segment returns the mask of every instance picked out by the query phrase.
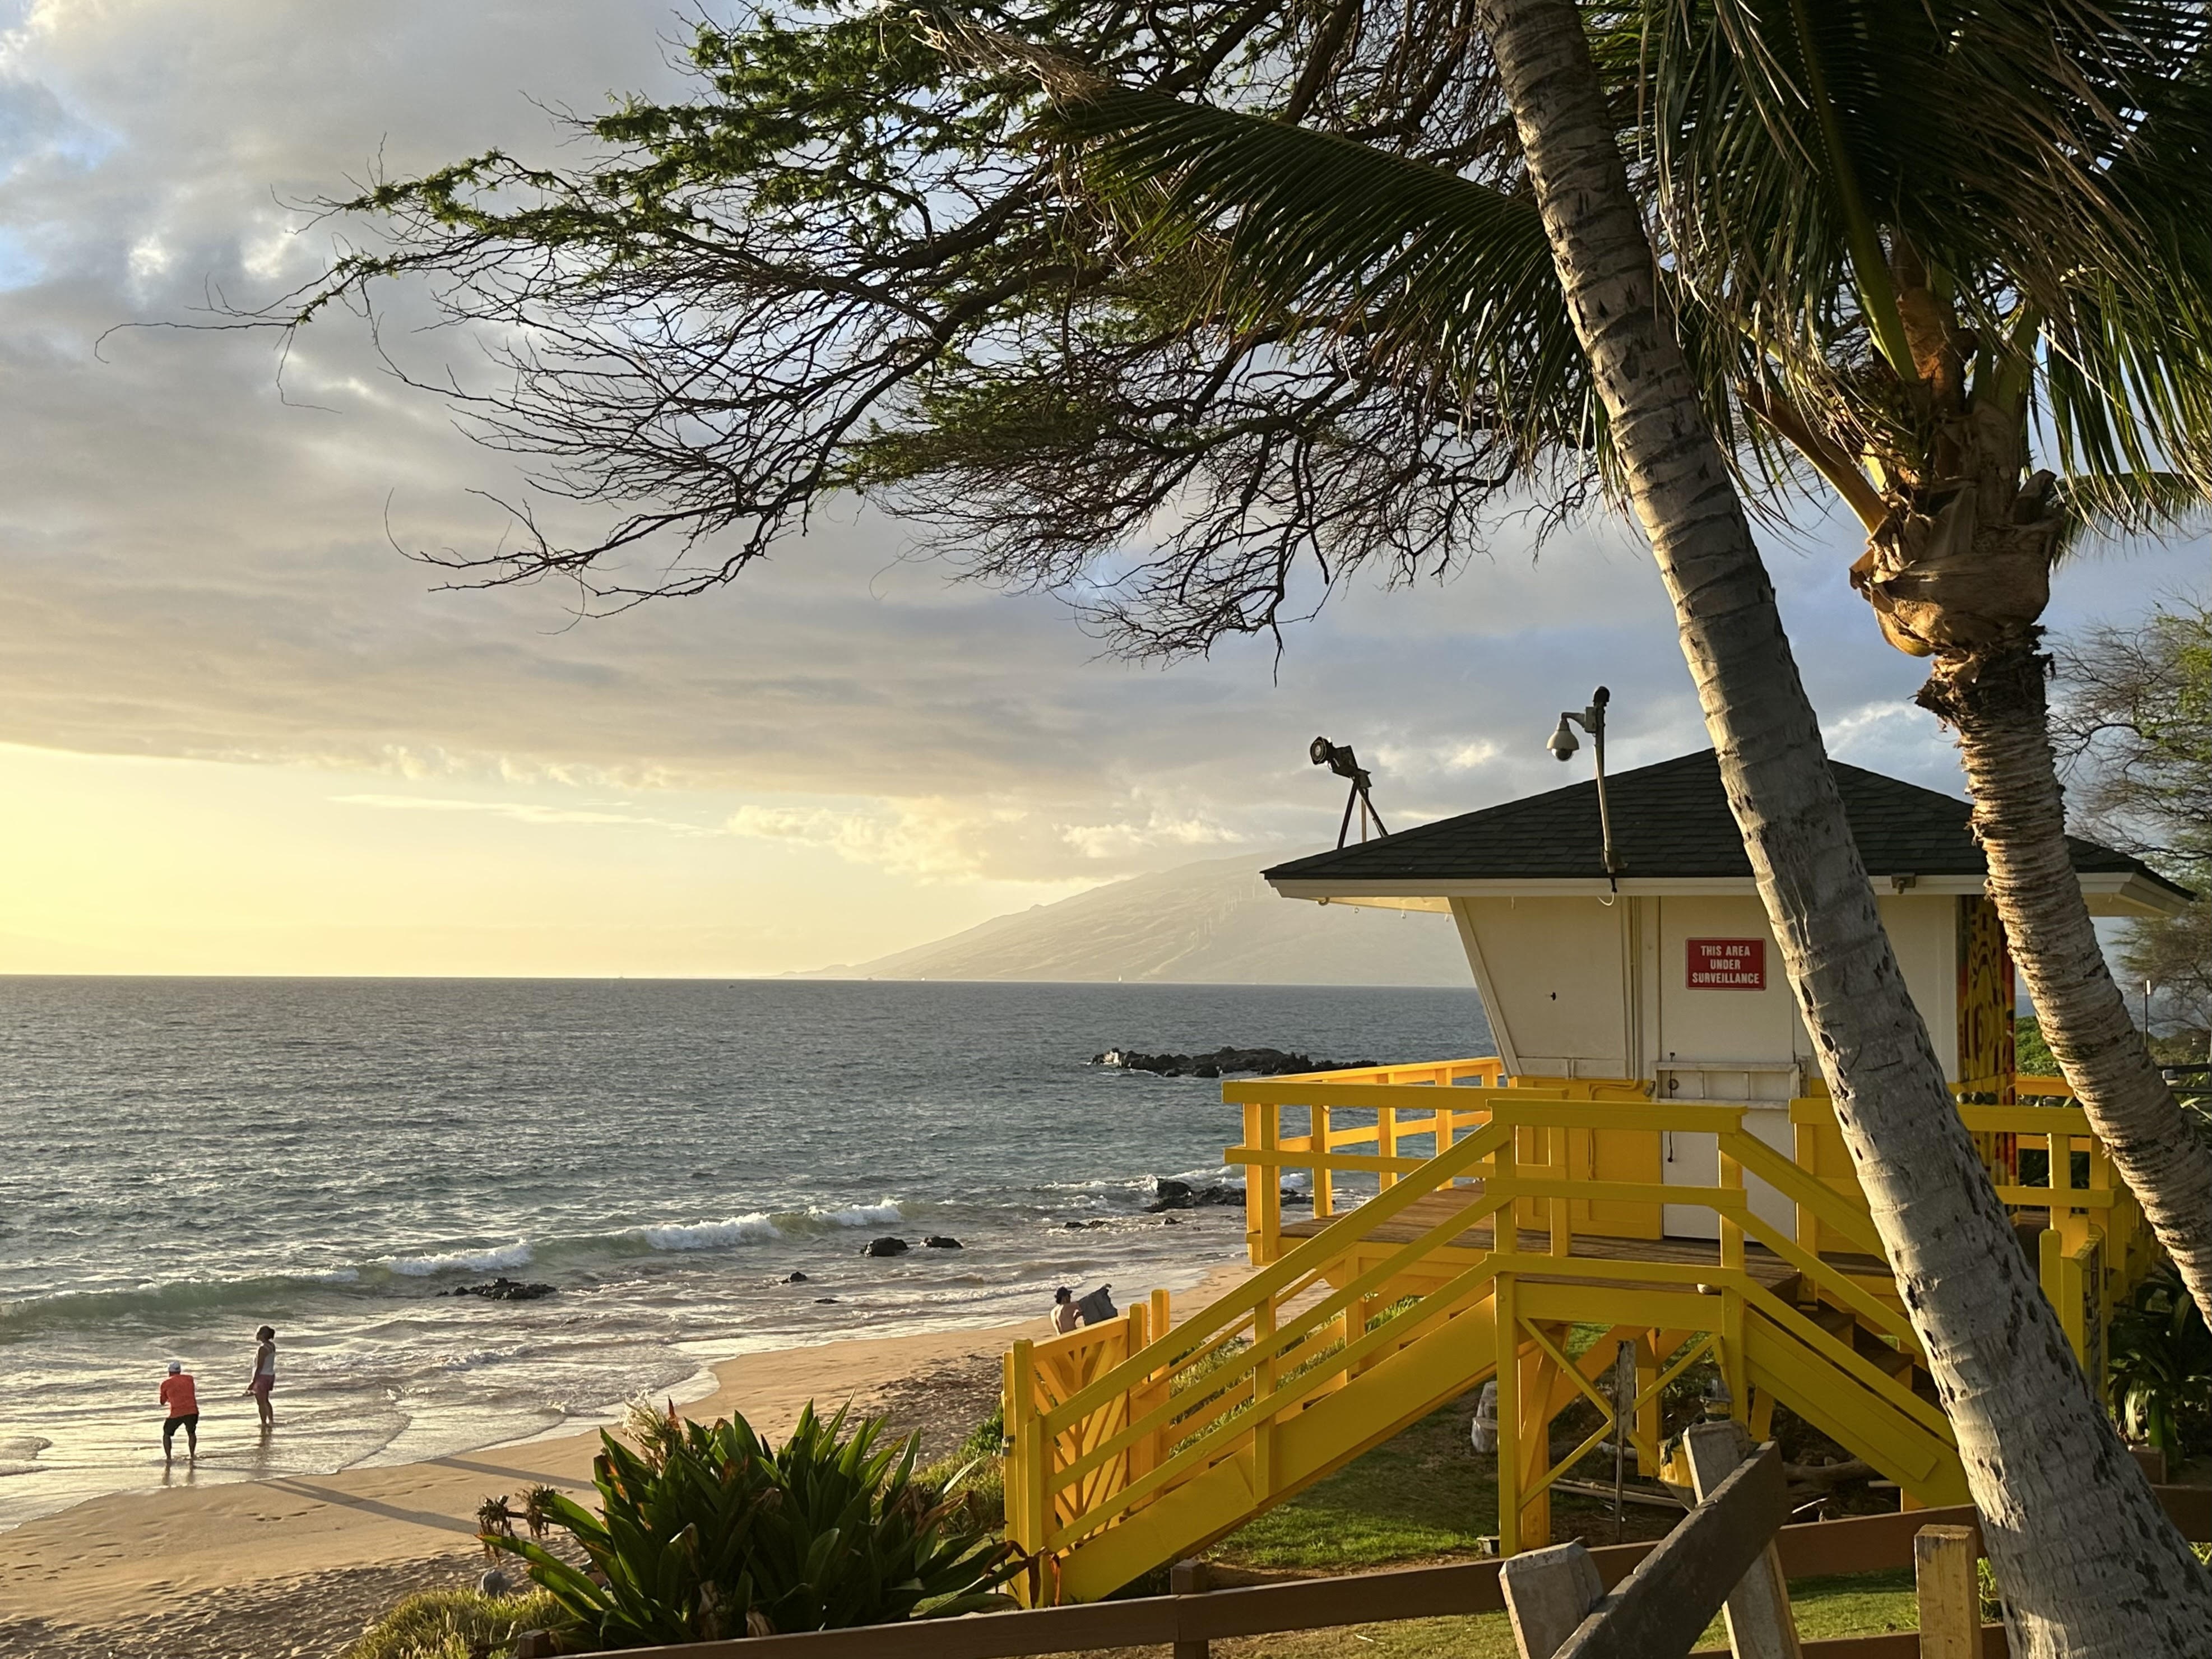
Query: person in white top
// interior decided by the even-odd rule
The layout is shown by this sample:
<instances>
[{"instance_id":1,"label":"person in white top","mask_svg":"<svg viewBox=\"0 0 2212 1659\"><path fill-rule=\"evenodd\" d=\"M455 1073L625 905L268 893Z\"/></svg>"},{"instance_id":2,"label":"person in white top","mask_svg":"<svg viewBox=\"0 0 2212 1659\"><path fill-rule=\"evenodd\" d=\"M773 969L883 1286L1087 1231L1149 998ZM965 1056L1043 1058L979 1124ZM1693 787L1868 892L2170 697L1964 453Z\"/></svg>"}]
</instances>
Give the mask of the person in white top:
<instances>
[{"instance_id":1,"label":"person in white top","mask_svg":"<svg viewBox=\"0 0 2212 1659\"><path fill-rule=\"evenodd\" d=\"M257 1346L252 1377L245 1392L255 1399L261 1425L264 1431L274 1425L270 1398L276 1377L276 1331L265 1324L256 1332Z\"/></svg>"}]
</instances>

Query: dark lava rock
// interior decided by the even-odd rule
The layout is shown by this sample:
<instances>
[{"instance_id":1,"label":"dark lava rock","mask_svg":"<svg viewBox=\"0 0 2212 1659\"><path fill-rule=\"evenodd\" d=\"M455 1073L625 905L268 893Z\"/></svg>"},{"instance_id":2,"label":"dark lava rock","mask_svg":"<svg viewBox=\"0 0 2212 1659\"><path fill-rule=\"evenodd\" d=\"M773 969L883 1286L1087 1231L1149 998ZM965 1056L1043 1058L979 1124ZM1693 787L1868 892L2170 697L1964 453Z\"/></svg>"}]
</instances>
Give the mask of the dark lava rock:
<instances>
[{"instance_id":1,"label":"dark lava rock","mask_svg":"<svg viewBox=\"0 0 2212 1659\"><path fill-rule=\"evenodd\" d=\"M1156 1200L1146 1207L1152 1213L1200 1207L1243 1206L1246 1200L1246 1188L1231 1184L1212 1184L1201 1188L1180 1181L1163 1178L1156 1181ZM1282 1203L1295 1205L1310 1203L1310 1194L1297 1189L1284 1187L1279 1191Z\"/></svg>"},{"instance_id":2,"label":"dark lava rock","mask_svg":"<svg viewBox=\"0 0 2212 1659\"><path fill-rule=\"evenodd\" d=\"M444 1296L474 1296L501 1301L526 1301L538 1299L555 1293L556 1288L548 1284L516 1281L500 1276L490 1281L477 1285L459 1286L441 1292Z\"/></svg>"},{"instance_id":3,"label":"dark lava rock","mask_svg":"<svg viewBox=\"0 0 2212 1659\"><path fill-rule=\"evenodd\" d=\"M1104 1220L1095 1219L1091 1220L1069 1220L1063 1224L1065 1228L1071 1231L1096 1229L1107 1225Z\"/></svg>"},{"instance_id":4,"label":"dark lava rock","mask_svg":"<svg viewBox=\"0 0 2212 1659\"><path fill-rule=\"evenodd\" d=\"M930 1235L924 1237L923 1247L930 1249L958 1250L964 1248L957 1239L946 1236Z\"/></svg>"},{"instance_id":5,"label":"dark lava rock","mask_svg":"<svg viewBox=\"0 0 2212 1659\"><path fill-rule=\"evenodd\" d=\"M803 1272L794 1271L787 1276L783 1281L787 1284L800 1284L809 1282L809 1276Z\"/></svg>"},{"instance_id":6,"label":"dark lava rock","mask_svg":"<svg viewBox=\"0 0 2212 1659\"><path fill-rule=\"evenodd\" d=\"M836 1304L840 1299L834 1297L815 1298L815 1305L826 1305Z\"/></svg>"},{"instance_id":7,"label":"dark lava rock","mask_svg":"<svg viewBox=\"0 0 2212 1659\"><path fill-rule=\"evenodd\" d=\"M1146 1209L1151 1212L1218 1206L1242 1205L1246 1196L1243 1187L1213 1184L1199 1188L1185 1182L1162 1178L1156 1182L1156 1199Z\"/></svg>"},{"instance_id":8,"label":"dark lava rock","mask_svg":"<svg viewBox=\"0 0 2212 1659\"><path fill-rule=\"evenodd\" d=\"M863 1248L862 1255L872 1257L890 1257L907 1253L909 1248L903 1239L893 1236L876 1238Z\"/></svg>"},{"instance_id":9,"label":"dark lava rock","mask_svg":"<svg viewBox=\"0 0 2212 1659\"><path fill-rule=\"evenodd\" d=\"M1375 1062L1317 1060L1303 1054L1266 1048L1243 1048L1226 1047L1206 1053L1190 1054L1170 1053L1152 1054L1122 1048L1112 1048L1092 1057L1094 1065L1169 1076L1212 1079L1231 1074L1274 1076L1317 1071L1332 1071L1373 1066Z\"/></svg>"}]
</instances>

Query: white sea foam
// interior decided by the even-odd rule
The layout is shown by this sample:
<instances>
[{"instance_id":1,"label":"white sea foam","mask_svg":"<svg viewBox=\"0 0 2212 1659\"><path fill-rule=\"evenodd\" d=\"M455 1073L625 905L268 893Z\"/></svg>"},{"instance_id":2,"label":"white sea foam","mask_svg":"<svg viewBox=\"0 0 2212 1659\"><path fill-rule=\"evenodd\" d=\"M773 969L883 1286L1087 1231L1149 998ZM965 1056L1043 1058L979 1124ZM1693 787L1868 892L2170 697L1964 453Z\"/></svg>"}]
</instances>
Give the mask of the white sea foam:
<instances>
[{"instance_id":1,"label":"white sea foam","mask_svg":"<svg viewBox=\"0 0 2212 1659\"><path fill-rule=\"evenodd\" d=\"M753 1213L715 1222L650 1226L640 1230L640 1236L655 1249L678 1251L724 1249L742 1243L782 1236L773 1218L764 1213Z\"/></svg>"},{"instance_id":2,"label":"white sea foam","mask_svg":"<svg viewBox=\"0 0 2212 1659\"><path fill-rule=\"evenodd\" d=\"M426 1277L446 1272L500 1271L528 1264L533 1258L530 1244L519 1239L510 1245L471 1250L387 1258L379 1264L396 1274L409 1277Z\"/></svg>"},{"instance_id":3,"label":"white sea foam","mask_svg":"<svg viewBox=\"0 0 2212 1659\"><path fill-rule=\"evenodd\" d=\"M808 1213L834 1225L856 1227L888 1224L902 1219L904 1212L902 1206L896 1201L887 1198L873 1205L854 1206L828 1210L812 1209Z\"/></svg>"},{"instance_id":4,"label":"white sea foam","mask_svg":"<svg viewBox=\"0 0 2212 1659\"><path fill-rule=\"evenodd\" d=\"M471 1350L452 1355L443 1361L443 1368L448 1370L465 1370L483 1366L495 1364L526 1356L531 1351L528 1344L503 1347L487 1347Z\"/></svg>"},{"instance_id":5,"label":"white sea foam","mask_svg":"<svg viewBox=\"0 0 2212 1659\"><path fill-rule=\"evenodd\" d=\"M896 1223L903 1218L904 1209L897 1200L887 1198L874 1204L837 1207L811 1206L804 1211L779 1213L752 1212L717 1221L652 1225L637 1230L635 1235L655 1249L672 1251L720 1249L765 1240L805 1236L824 1228L877 1226Z\"/></svg>"}]
</instances>

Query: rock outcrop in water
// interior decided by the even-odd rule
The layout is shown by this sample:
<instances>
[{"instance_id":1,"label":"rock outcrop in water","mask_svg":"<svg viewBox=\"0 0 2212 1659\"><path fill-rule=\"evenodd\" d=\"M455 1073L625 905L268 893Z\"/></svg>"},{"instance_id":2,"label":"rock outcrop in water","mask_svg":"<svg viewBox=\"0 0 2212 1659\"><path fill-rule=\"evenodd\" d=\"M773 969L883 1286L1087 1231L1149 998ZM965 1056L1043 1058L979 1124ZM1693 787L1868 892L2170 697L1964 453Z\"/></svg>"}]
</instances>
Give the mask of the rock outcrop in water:
<instances>
[{"instance_id":1,"label":"rock outcrop in water","mask_svg":"<svg viewBox=\"0 0 2212 1659\"><path fill-rule=\"evenodd\" d=\"M964 1248L957 1239L947 1236L930 1235L923 1239L923 1246L927 1249L959 1250Z\"/></svg>"},{"instance_id":2,"label":"rock outcrop in water","mask_svg":"<svg viewBox=\"0 0 2212 1659\"><path fill-rule=\"evenodd\" d=\"M907 1253L910 1248L903 1239L894 1237L884 1237L874 1239L863 1248L861 1254L870 1257L891 1257Z\"/></svg>"},{"instance_id":3,"label":"rock outcrop in water","mask_svg":"<svg viewBox=\"0 0 2212 1659\"><path fill-rule=\"evenodd\" d=\"M1210 1206L1242 1206L1246 1201L1246 1188L1231 1184L1211 1184L1201 1187L1177 1180L1162 1178L1156 1181L1156 1197L1146 1208L1152 1213ZM1279 1191L1282 1203L1294 1205L1310 1202L1310 1194L1285 1187Z\"/></svg>"},{"instance_id":4,"label":"rock outcrop in water","mask_svg":"<svg viewBox=\"0 0 2212 1659\"><path fill-rule=\"evenodd\" d=\"M1263 1047L1245 1048L1225 1047L1210 1052L1189 1054L1172 1053L1152 1054L1132 1049L1112 1048L1093 1056L1092 1065L1171 1076L1212 1079L1231 1074L1268 1076L1370 1067L1375 1061L1347 1062L1315 1059L1306 1054Z\"/></svg>"},{"instance_id":5,"label":"rock outcrop in water","mask_svg":"<svg viewBox=\"0 0 2212 1659\"><path fill-rule=\"evenodd\" d=\"M501 1276L490 1281L477 1285L459 1286L440 1292L443 1296L475 1296L500 1301L526 1301L538 1299L556 1293L556 1287L549 1284L517 1281Z\"/></svg>"}]
</instances>

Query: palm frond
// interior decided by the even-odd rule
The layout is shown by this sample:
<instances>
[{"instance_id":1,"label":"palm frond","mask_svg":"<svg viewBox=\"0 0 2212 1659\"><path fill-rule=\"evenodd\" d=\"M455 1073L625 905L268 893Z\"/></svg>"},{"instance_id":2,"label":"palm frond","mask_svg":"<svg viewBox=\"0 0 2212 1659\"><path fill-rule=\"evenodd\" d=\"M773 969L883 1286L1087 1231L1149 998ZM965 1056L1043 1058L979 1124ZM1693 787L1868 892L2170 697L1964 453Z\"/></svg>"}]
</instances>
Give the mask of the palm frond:
<instances>
[{"instance_id":1,"label":"palm frond","mask_svg":"<svg viewBox=\"0 0 2212 1659\"><path fill-rule=\"evenodd\" d=\"M1617 483L1605 421L1560 289L1540 215L1532 198L1342 135L1096 80L1056 83L1054 114L1040 133L1077 157L1098 198L1124 222L1134 246L1155 252L1206 246L1217 275L1208 299L1234 326L1279 329L1286 344L1323 336L1395 366L1408 377L1437 376L1528 465L1564 451L1593 459L1607 483ZM1743 422L1730 390L1756 367L1743 342L1718 326L1696 301L1675 295L1684 344L1724 446L1768 484L1785 476L1790 465L1771 432Z\"/></svg>"},{"instance_id":2,"label":"palm frond","mask_svg":"<svg viewBox=\"0 0 2212 1659\"><path fill-rule=\"evenodd\" d=\"M2048 326L2047 410L2063 476L2083 483L2113 480L2112 510L2124 514L2131 497L2160 495L2166 476L2189 477L2200 491L2212 493L2212 40L2199 37L2193 51L2162 65L2166 72L2134 90L2129 140L2104 173L2107 186L2142 233L2149 252L2139 269L2118 275L2091 267L2072 273L2066 308Z\"/></svg>"},{"instance_id":3,"label":"palm frond","mask_svg":"<svg viewBox=\"0 0 2212 1659\"><path fill-rule=\"evenodd\" d=\"M2057 495L2064 525L2057 555L2061 560L2076 555L2090 544L2130 536L2167 536L2188 533L2212 520L2212 492L2196 478L2172 471L2124 472L2061 483Z\"/></svg>"},{"instance_id":4,"label":"palm frond","mask_svg":"<svg viewBox=\"0 0 2212 1659\"><path fill-rule=\"evenodd\" d=\"M1156 256L1205 248L1216 279L1203 300L1232 329L1281 328L1286 341L1323 334L1420 376L1440 373L1516 437L1523 455L1560 443L1587 448L1598 441L1601 422L1534 204L1433 166L1339 135L1109 82L1057 88L1053 116L1040 131L1075 155L1093 193L1125 226L1134 245Z\"/></svg>"}]
</instances>

